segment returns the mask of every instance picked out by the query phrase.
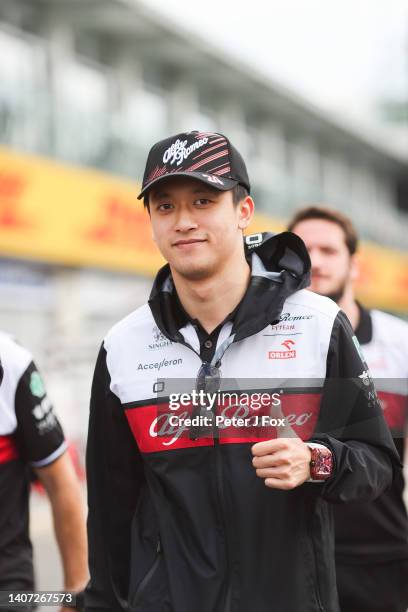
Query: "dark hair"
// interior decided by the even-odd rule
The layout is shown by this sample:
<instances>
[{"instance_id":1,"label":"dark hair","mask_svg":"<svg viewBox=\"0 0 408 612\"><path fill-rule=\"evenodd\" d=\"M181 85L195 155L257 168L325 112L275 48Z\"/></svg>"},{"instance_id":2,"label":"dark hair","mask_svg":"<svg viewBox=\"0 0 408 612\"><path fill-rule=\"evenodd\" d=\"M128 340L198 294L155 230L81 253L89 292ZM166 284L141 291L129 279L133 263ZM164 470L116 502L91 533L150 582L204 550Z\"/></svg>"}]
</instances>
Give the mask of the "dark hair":
<instances>
[{"instance_id":1,"label":"dark hair","mask_svg":"<svg viewBox=\"0 0 408 612\"><path fill-rule=\"evenodd\" d=\"M291 219L288 224L288 230L292 231L297 224L303 221L317 219L329 221L339 226L344 231L345 242L350 255L352 255L357 251L358 243L358 236L355 228L352 222L348 217L337 211L323 206L310 206L298 210Z\"/></svg>"},{"instance_id":2,"label":"dark hair","mask_svg":"<svg viewBox=\"0 0 408 612\"><path fill-rule=\"evenodd\" d=\"M244 199L249 195L248 191L245 187L240 184L238 184L232 189L232 192L233 202L235 206L237 204Z\"/></svg>"},{"instance_id":3,"label":"dark hair","mask_svg":"<svg viewBox=\"0 0 408 612\"><path fill-rule=\"evenodd\" d=\"M247 190L244 186L238 184L232 189L232 193L233 201L234 205L238 204L241 200L245 199L249 194ZM143 201L144 203L144 207L148 209L149 211L149 191L144 197Z\"/></svg>"}]
</instances>

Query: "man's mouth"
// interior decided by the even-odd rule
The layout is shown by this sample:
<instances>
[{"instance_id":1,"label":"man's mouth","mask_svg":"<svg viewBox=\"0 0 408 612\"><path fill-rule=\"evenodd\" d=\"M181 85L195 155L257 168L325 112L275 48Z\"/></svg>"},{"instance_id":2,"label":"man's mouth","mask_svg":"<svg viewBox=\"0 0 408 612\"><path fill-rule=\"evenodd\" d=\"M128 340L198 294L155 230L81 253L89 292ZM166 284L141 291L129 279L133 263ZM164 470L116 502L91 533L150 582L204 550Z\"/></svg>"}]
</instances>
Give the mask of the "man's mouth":
<instances>
[{"instance_id":1,"label":"man's mouth","mask_svg":"<svg viewBox=\"0 0 408 612\"><path fill-rule=\"evenodd\" d=\"M184 240L179 240L173 243L173 246L178 247L186 247L191 245L198 244L206 242L206 240L204 239L186 239Z\"/></svg>"}]
</instances>

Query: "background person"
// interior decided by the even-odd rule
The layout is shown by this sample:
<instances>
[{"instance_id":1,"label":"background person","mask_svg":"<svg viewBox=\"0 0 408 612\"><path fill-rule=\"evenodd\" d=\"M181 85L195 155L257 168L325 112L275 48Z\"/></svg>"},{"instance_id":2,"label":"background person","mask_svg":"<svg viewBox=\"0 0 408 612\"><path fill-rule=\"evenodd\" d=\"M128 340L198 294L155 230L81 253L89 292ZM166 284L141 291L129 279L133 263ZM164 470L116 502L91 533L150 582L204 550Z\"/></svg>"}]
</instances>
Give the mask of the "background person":
<instances>
[{"instance_id":1,"label":"background person","mask_svg":"<svg viewBox=\"0 0 408 612\"><path fill-rule=\"evenodd\" d=\"M55 534L59 548L64 572L64 589L81 593L88 579L85 521L82 509L80 487L71 462L61 426L54 412L43 382L30 353L5 334L0 331L0 352L4 375L0 390L0 591L24 590L34 591L34 578L32 548L29 536L29 494L32 470L43 485L51 503ZM52 590L59 590L56 584Z\"/></svg>"},{"instance_id":2,"label":"background person","mask_svg":"<svg viewBox=\"0 0 408 612\"><path fill-rule=\"evenodd\" d=\"M311 290L334 299L350 319L377 387L377 391L382 402L385 418L391 430L402 461L404 453L404 437L407 427L408 414L407 393L408 369L408 323L378 310L367 310L355 299L353 282L358 277L358 267L356 259L358 240L356 231L350 219L338 212L325 207L307 207L297 212L288 225L288 229L299 235L306 244L312 263ZM335 507L337 578L341 607L344 612L405 612L408 606L408 519L403 497L404 484L402 473L393 482L393 486L376 500L365 504L355 504Z\"/></svg>"}]
</instances>

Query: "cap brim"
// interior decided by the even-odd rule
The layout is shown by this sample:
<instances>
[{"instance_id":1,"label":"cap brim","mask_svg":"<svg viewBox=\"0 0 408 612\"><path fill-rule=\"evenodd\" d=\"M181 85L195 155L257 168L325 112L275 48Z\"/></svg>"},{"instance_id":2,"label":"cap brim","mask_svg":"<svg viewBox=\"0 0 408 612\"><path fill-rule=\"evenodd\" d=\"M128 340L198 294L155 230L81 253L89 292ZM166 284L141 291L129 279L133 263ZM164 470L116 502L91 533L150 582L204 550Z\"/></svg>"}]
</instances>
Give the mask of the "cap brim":
<instances>
[{"instance_id":1,"label":"cap brim","mask_svg":"<svg viewBox=\"0 0 408 612\"><path fill-rule=\"evenodd\" d=\"M233 188L238 184L238 180L229 179L216 175L212 175L207 173L193 172L175 172L173 173L169 173L159 177L150 182L145 186L137 197L137 199L142 199L153 186L166 179L182 176L196 179L204 183L217 190L223 191L227 191Z\"/></svg>"}]
</instances>

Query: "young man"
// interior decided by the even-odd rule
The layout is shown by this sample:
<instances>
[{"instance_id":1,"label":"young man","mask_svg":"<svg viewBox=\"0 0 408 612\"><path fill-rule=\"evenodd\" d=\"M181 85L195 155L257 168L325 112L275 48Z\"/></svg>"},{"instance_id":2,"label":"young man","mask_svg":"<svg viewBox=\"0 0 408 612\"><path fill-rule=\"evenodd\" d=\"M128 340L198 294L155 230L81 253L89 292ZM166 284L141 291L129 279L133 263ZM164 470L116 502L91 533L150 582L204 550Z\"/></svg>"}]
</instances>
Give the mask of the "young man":
<instances>
[{"instance_id":1,"label":"young man","mask_svg":"<svg viewBox=\"0 0 408 612\"><path fill-rule=\"evenodd\" d=\"M168 264L158 272L148 303L117 324L106 336L97 361L92 389L87 456L89 513L90 581L85 598L87 610L133 610L141 612L267 612L338 611L330 503L375 498L391 483L393 468L398 471L399 460L346 318L332 301L303 290L309 282L310 261L303 243L292 234L247 236L244 246L243 233L252 219L254 204L243 158L223 134L188 132L166 139L154 145L148 156L141 195L150 214L153 236ZM335 378L347 377L343 396ZM271 425L256 425L260 414ZM261 394L266 396L263 410L259 410Z\"/></svg>"},{"instance_id":2,"label":"young man","mask_svg":"<svg viewBox=\"0 0 408 612\"><path fill-rule=\"evenodd\" d=\"M318 293L331 297L349 317L361 346L377 388L387 422L391 430L402 461L404 450L404 438L408 417L407 389L408 381L408 325L400 319L376 310L368 311L355 300L353 282L357 275L357 234L350 220L339 212L322 207L309 207L299 211L289 224L289 228L303 239L309 252L312 264L311 289ZM393 486L376 500L369 503L335 507L337 579L341 608L344 612L405 612L408 606L408 520L403 498L404 484L402 474L394 480Z\"/></svg>"},{"instance_id":3,"label":"young man","mask_svg":"<svg viewBox=\"0 0 408 612\"><path fill-rule=\"evenodd\" d=\"M43 382L30 353L5 333L0 332L0 352L3 374L0 389L0 588L3 593L2 608L8 610L5 592L16 591L34 591L32 548L29 536L29 489L33 471L45 488L52 507L55 533L60 551L64 574L64 589L82 594L88 579L85 519L81 504L79 484L66 449L63 432L54 412ZM69 600L60 610L68 610ZM27 605L26 610L32 610L34 606Z\"/></svg>"}]
</instances>

